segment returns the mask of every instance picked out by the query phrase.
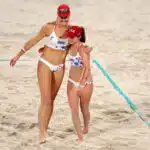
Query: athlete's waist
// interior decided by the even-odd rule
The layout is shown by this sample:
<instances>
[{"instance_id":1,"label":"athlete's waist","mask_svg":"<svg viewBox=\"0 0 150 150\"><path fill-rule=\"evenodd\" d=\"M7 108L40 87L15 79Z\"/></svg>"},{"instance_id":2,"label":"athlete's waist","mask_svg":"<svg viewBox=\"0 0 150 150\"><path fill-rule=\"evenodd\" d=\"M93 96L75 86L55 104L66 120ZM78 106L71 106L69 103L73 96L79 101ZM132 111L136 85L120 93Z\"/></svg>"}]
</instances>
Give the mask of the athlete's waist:
<instances>
[{"instance_id":1,"label":"athlete's waist","mask_svg":"<svg viewBox=\"0 0 150 150\"><path fill-rule=\"evenodd\" d=\"M53 48L50 48L46 46L44 46L43 55L46 56L50 57L53 56L51 57L62 58L60 57L65 58L66 58L67 51L59 51Z\"/></svg>"},{"instance_id":2,"label":"athlete's waist","mask_svg":"<svg viewBox=\"0 0 150 150\"><path fill-rule=\"evenodd\" d=\"M83 69L84 68L78 67L70 66L69 73L70 75L77 76L81 76Z\"/></svg>"},{"instance_id":3,"label":"athlete's waist","mask_svg":"<svg viewBox=\"0 0 150 150\"><path fill-rule=\"evenodd\" d=\"M52 47L51 45L51 47L47 45L44 45L44 48L49 50L56 51L60 53L65 53L67 49L63 50L59 49L60 48Z\"/></svg>"},{"instance_id":4,"label":"athlete's waist","mask_svg":"<svg viewBox=\"0 0 150 150\"><path fill-rule=\"evenodd\" d=\"M49 62L50 63L57 65L60 64L65 64L65 57L64 56L50 55L43 54L39 57L42 58Z\"/></svg>"}]
</instances>

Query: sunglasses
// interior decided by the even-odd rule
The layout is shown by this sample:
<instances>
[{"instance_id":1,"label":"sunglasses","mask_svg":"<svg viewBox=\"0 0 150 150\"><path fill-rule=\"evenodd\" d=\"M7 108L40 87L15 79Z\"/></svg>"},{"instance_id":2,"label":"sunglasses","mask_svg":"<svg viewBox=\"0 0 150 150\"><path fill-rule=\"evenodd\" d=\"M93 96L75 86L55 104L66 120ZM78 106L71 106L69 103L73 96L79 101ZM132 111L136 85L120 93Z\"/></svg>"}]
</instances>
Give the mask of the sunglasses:
<instances>
[{"instance_id":1,"label":"sunglasses","mask_svg":"<svg viewBox=\"0 0 150 150\"><path fill-rule=\"evenodd\" d=\"M60 16L61 19L67 19L69 17L67 16Z\"/></svg>"}]
</instances>

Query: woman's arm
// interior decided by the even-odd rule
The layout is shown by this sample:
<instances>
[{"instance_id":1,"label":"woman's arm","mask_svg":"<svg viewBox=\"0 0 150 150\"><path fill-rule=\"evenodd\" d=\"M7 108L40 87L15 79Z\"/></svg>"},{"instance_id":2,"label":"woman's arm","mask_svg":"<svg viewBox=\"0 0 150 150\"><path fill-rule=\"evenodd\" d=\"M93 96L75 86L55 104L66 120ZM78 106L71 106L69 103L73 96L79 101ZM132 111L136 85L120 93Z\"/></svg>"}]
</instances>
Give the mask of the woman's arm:
<instances>
[{"instance_id":1,"label":"woman's arm","mask_svg":"<svg viewBox=\"0 0 150 150\"><path fill-rule=\"evenodd\" d=\"M83 51L87 48L84 48L84 50L82 49L80 53L81 56L83 61L83 69L80 80L79 81L82 86L86 81L88 76L90 65L90 54L85 51Z\"/></svg>"},{"instance_id":2,"label":"woman's arm","mask_svg":"<svg viewBox=\"0 0 150 150\"><path fill-rule=\"evenodd\" d=\"M22 56L24 53L30 49L35 45L42 39L47 35L48 29L47 25L46 25L44 26L43 26L39 32L38 32L36 36L31 39L26 43L25 44L24 46L17 54L18 57Z\"/></svg>"},{"instance_id":3,"label":"woman's arm","mask_svg":"<svg viewBox=\"0 0 150 150\"><path fill-rule=\"evenodd\" d=\"M17 53L15 57L13 57L10 61L10 66L12 66L13 67L21 56L27 51L39 42L42 38L46 36L48 32L48 25L44 25L46 26L43 26L37 35L27 42L21 50Z\"/></svg>"}]
</instances>

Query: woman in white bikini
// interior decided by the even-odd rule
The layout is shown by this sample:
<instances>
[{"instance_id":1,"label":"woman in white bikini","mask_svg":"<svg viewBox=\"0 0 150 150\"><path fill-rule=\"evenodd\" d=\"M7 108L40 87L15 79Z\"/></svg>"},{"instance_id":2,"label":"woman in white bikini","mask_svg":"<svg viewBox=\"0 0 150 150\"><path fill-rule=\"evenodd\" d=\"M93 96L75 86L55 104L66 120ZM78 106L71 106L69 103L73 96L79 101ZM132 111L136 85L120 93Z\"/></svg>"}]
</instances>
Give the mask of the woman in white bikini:
<instances>
[{"instance_id":1,"label":"woman in white bikini","mask_svg":"<svg viewBox=\"0 0 150 150\"><path fill-rule=\"evenodd\" d=\"M48 23L42 27L40 31L37 35L27 42L21 50L10 62L10 66L14 66L19 58L27 51L30 49L41 40L45 37L46 39L47 37L47 43L39 50L41 51L42 49L42 53L38 63L37 73L39 86L41 95L41 104L39 109L38 120L39 118L40 138L40 143L42 143L46 141L47 130L50 118L51 118L53 112L54 102L55 98L57 94L63 79L64 73L64 65L66 56L68 52L68 40L63 38L62 37L68 28L70 13L70 9L68 5L64 4L63 4L58 7L57 12L58 15L56 21L51 23Z\"/></svg>"},{"instance_id":2,"label":"woman in white bikini","mask_svg":"<svg viewBox=\"0 0 150 150\"><path fill-rule=\"evenodd\" d=\"M78 136L78 140L81 141L83 140L83 134L89 133L88 132L88 123L90 119L89 105L93 90L93 83L92 76L90 68L90 53L92 49L84 44L85 40L86 40L84 28L81 28L77 26L72 26L66 34L65 36L69 38L69 42L71 45L69 53L67 57L71 62L71 67L69 72L69 76L67 88L67 92L69 104L72 112L72 117L74 125L76 131ZM84 126L83 131L80 123L78 103L79 104L80 102L80 106L83 117L84 122Z\"/></svg>"}]
</instances>

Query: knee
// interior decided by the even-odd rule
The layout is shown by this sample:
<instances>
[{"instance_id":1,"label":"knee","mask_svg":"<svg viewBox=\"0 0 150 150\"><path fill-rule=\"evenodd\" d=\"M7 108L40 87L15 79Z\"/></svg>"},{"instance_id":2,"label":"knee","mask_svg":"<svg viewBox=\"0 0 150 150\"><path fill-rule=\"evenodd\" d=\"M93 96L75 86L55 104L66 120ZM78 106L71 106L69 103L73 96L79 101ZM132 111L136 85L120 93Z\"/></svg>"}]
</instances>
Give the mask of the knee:
<instances>
[{"instance_id":1,"label":"knee","mask_svg":"<svg viewBox=\"0 0 150 150\"><path fill-rule=\"evenodd\" d=\"M53 105L54 101L53 99L52 101L52 98L48 96L43 96L42 99L41 103L44 105Z\"/></svg>"},{"instance_id":2,"label":"knee","mask_svg":"<svg viewBox=\"0 0 150 150\"><path fill-rule=\"evenodd\" d=\"M89 108L88 104L86 104L82 105L84 104L80 105L81 109L81 112L85 114L88 114L89 113L89 109L88 106Z\"/></svg>"},{"instance_id":3,"label":"knee","mask_svg":"<svg viewBox=\"0 0 150 150\"><path fill-rule=\"evenodd\" d=\"M82 112L85 116L89 116L90 114L91 113L87 110L88 111Z\"/></svg>"},{"instance_id":4,"label":"knee","mask_svg":"<svg viewBox=\"0 0 150 150\"><path fill-rule=\"evenodd\" d=\"M88 115L88 110L85 110L81 109L82 114L87 115Z\"/></svg>"},{"instance_id":5,"label":"knee","mask_svg":"<svg viewBox=\"0 0 150 150\"><path fill-rule=\"evenodd\" d=\"M71 107L72 114L77 115L78 115L79 111L78 113L78 108L74 107Z\"/></svg>"}]
</instances>

